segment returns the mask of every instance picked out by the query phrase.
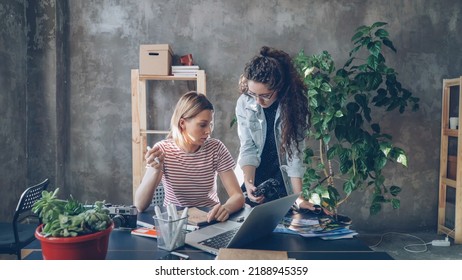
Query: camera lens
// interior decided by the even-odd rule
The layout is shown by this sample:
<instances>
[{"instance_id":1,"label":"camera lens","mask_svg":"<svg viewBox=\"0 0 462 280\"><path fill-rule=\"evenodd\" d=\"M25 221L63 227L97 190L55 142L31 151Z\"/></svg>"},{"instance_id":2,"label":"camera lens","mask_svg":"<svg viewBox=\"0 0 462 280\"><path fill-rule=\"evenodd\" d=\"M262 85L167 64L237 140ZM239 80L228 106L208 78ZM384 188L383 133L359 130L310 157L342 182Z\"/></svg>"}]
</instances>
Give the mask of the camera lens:
<instances>
[{"instance_id":1,"label":"camera lens","mask_svg":"<svg viewBox=\"0 0 462 280\"><path fill-rule=\"evenodd\" d=\"M114 224L114 227L117 228L124 226L126 223L125 218L121 215L116 215L112 217L112 220Z\"/></svg>"}]
</instances>

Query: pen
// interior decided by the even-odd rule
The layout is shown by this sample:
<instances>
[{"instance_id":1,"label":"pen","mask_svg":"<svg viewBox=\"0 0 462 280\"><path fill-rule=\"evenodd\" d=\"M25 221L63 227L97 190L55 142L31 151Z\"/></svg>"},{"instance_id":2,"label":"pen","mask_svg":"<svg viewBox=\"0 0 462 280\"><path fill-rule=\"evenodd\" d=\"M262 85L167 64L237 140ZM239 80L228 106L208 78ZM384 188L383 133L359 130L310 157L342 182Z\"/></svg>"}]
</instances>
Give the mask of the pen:
<instances>
[{"instance_id":1,"label":"pen","mask_svg":"<svg viewBox=\"0 0 462 280\"><path fill-rule=\"evenodd\" d=\"M158 165L160 163L158 157L155 157L154 160ZM148 150L153 149L149 146L147 146L147 151L150 151Z\"/></svg>"},{"instance_id":2,"label":"pen","mask_svg":"<svg viewBox=\"0 0 462 280\"><path fill-rule=\"evenodd\" d=\"M153 229L154 227L154 225L141 221L137 220L137 225L142 227L149 228Z\"/></svg>"},{"instance_id":3,"label":"pen","mask_svg":"<svg viewBox=\"0 0 462 280\"><path fill-rule=\"evenodd\" d=\"M175 205L171 204L169 204L168 207L170 207L170 212L173 219L174 220L178 220L178 213Z\"/></svg>"},{"instance_id":4,"label":"pen","mask_svg":"<svg viewBox=\"0 0 462 280\"><path fill-rule=\"evenodd\" d=\"M186 260L190 258L189 257L188 255L173 251L171 252L170 253L170 254L175 255Z\"/></svg>"},{"instance_id":5,"label":"pen","mask_svg":"<svg viewBox=\"0 0 462 280\"><path fill-rule=\"evenodd\" d=\"M155 213L156 217L159 227L160 234L163 236L164 240L165 244L166 242L166 238L168 238L166 232L168 230L167 225L165 225L160 208L157 204L154 208Z\"/></svg>"},{"instance_id":6,"label":"pen","mask_svg":"<svg viewBox=\"0 0 462 280\"><path fill-rule=\"evenodd\" d=\"M161 210L160 212L160 208L157 204L154 208L156 216L157 216L157 219L162 219Z\"/></svg>"},{"instance_id":7,"label":"pen","mask_svg":"<svg viewBox=\"0 0 462 280\"><path fill-rule=\"evenodd\" d=\"M182 215L175 231L175 234L173 238L170 243L170 247L169 245L170 250L173 250L182 230L184 224L187 219L186 219L188 211L188 207L185 207L182 213Z\"/></svg>"},{"instance_id":8,"label":"pen","mask_svg":"<svg viewBox=\"0 0 462 280\"><path fill-rule=\"evenodd\" d=\"M168 240L165 235L165 237L164 237L166 245L167 244L171 243L171 242L174 235L173 229L174 231L174 215L172 209L172 205L171 203L166 206L166 207L168 218Z\"/></svg>"}]
</instances>

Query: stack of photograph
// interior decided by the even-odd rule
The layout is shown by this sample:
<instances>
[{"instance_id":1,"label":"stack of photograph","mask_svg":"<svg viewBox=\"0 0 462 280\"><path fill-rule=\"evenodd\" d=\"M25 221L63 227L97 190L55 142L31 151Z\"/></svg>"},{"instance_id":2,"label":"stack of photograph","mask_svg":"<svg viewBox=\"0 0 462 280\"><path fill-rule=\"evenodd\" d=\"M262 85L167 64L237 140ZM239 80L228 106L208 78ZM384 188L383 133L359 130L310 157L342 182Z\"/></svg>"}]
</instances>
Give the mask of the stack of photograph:
<instances>
[{"instance_id":1,"label":"stack of photograph","mask_svg":"<svg viewBox=\"0 0 462 280\"><path fill-rule=\"evenodd\" d=\"M182 66L172 66L172 72L173 76L196 77L194 76L197 76L197 71L199 70L199 66L198 65L194 65L188 66L180 65Z\"/></svg>"},{"instance_id":2,"label":"stack of photograph","mask_svg":"<svg viewBox=\"0 0 462 280\"><path fill-rule=\"evenodd\" d=\"M350 229L351 221L345 223L336 219L333 216L325 215L308 217L296 218L288 216L284 217L282 221L278 225L274 231L282 233L297 234L304 237L319 237L325 240L343 239L350 238L358 234L355 230Z\"/></svg>"}]
</instances>

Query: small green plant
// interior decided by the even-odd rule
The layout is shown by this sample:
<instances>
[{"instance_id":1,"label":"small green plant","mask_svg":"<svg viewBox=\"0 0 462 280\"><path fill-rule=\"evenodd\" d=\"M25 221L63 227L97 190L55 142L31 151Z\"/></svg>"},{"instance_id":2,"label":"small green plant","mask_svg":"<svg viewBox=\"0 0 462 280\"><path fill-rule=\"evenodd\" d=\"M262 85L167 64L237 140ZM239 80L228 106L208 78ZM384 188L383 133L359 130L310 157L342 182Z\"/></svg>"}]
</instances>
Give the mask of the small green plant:
<instances>
[{"instance_id":1,"label":"small green plant","mask_svg":"<svg viewBox=\"0 0 462 280\"><path fill-rule=\"evenodd\" d=\"M384 27L387 23L377 22L369 26L360 26L352 38L354 47L349 54L349 58L342 67L336 71L334 62L330 54L326 51L316 55L306 55L303 50L293 59L308 88L309 105L311 114L311 126L308 137L319 141L319 149L306 148L304 160L308 167L303 179L303 196L335 211L354 191L373 188L370 214L377 214L381 209L383 203L390 203L394 209L399 208L400 202L397 196L402 189L398 186L388 186L382 171L389 162L399 163L407 167L407 157L405 151L393 144L391 135L382 132L380 125L372 119L372 107L384 108L388 112L397 110L402 114L409 105L414 111L418 109L419 98L414 97L410 91L404 88L397 78L398 73L386 64L384 46L393 52L397 52ZM342 182L343 195L341 195L335 184Z\"/></svg>"},{"instance_id":2,"label":"small green plant","mask_svg":"<svg viewBox=\"0 0 462 280\"><path fill-rule=\"evenodd\" d=\"M108 209L103 208L105 202L97 201L92 208L87 208L71 196L69 200L64 200L57 198L58 188L53 191L55 192L42 191L42 198L34 203L32 211L38 214L43 222L42 233L45 237L51 236L56 237L73 237L93 233L107 229L111 222Z\"/></svg>"}]
</instances>

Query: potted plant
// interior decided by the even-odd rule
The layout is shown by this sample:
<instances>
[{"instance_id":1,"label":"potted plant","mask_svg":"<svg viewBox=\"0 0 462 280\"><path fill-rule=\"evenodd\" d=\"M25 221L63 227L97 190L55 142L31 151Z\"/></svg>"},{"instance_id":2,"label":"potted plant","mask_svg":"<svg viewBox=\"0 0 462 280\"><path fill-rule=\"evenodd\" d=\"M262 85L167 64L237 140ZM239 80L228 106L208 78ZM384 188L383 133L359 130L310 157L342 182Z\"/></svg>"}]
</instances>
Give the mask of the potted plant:
<instances>
[{"instance_id":1,"label":"potted plant","mask_svg":"<svg viewBox=\"0 0 462 280\"><path fill-rule=\"evenodd\" d=\"M39 215L43 223L36 229L35 236L41 243L43 259L105 259L107 252L109 236L113 228L113 224L108 210L104 208L104 202L96 201L93 207L86 207L71 196L68 200L58 199L57 194L60 188L56 188L54 192L43 191L41 199L34 203L32 210Z\"/></svg>"},{"instance_id":2,"label":"potted plant","mask_svg":"<svg viewBox=\"0 0 462 280\"><path fill-rule=\"evenodd\" d=\"M382 108L389 112L398 110L402 114L409 105L414 110L418 110L418 99L398 81L398 73L386 64L385 55L386 51L396 51L383 22L377 22L369 26L360 26L352 38L354 46L349 54L349 58L340 69L336 71L334 61L327 51L314 55L306 55L302 49L293 60L308 87L309 104L311 115L311 127L307 137L319 141L319 149L306 148L304 160L308 167L303 179L303 197L328 208L335 213L338 206L347 200L354 191L373 188L370 209L370 214L377 214L381 209L383 203L390 203L394 209L399 208L400 202L397 196L402 189L398 186L388 186L382 171L391 162L407 166L407 157L405 151L392 143L392 136L383 132L378 122L373 120L372 107Z\"/></svg>"}]
</instances>

